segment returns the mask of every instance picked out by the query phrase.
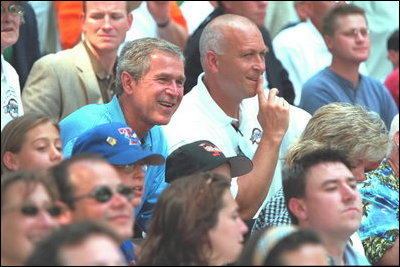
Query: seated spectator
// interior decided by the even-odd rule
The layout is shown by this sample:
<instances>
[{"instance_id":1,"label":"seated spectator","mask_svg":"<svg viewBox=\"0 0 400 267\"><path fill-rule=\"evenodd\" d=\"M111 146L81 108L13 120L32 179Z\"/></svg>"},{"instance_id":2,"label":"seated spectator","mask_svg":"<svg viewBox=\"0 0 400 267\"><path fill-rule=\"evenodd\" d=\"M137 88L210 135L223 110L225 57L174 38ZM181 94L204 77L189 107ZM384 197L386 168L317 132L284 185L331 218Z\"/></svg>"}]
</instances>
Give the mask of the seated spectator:
<instances>
[{"instance_id":1,"label":"seated spectator","mask_svg":"<svg viewBox=\"0 0 400 267\"><path fill-rule=\"evenodd\" d=\"M121 240L112 230L107 227L97 223L89 221L85 221L64 226L54 231L44 239L39 242L27 261L25 266L125 266L126 264L117 246Z\"/></svg>"},{"instance_id":2,"label":"seated spectator","mask_svg":"<svg viewBox=\"0 0 400 267\"><path fill-rule=\"evenodd\" d=\"M2 12L1 19L1 111L1 131L8 122L24 114L21 98L21 93L19 79L18 75L14 68L5 60L3 54L5 49L13 45L17 42L19 35L19 29L23 19L23 15L24 11L21 4L21 1L1 1L1 8Z\"/></svg>"},{"instance_id":3,"label":"seated spectator","mask_svg":"<svg viewBox=\"0 0 400 267\"><path fill-rule=\"evenodd\" d=\"M63 158L59 126L47 117L47 116L31 113L33 114L26 114L10 122L1 133L1 173L19 170L31 170L35 171L46 170L60 162Z\"/></svg>"},{"instance_id":4,"label":"seated spectator","mask_svg":"<svg viewBox=\"0 0 400 267\"><path fill-rule=\"evenodd\" d=\"M346 103L332 103L322 107L313 115L300 138L289 148L285 157L286 165L291 166L294 161L308 153L326 147L334 149L345 150L352 166L351 171L358 181L366 180L364 173L369 170L375 169L386 154L388 143L387 131L384 123L376 113L367 111L358 105L353 105ZM259 230L269 226L286 225L292 223L285 205L283 191L281 188L264 206L254 224L252 232ZM364 250L360 241L359 247L360 251Z\"/></svg>"},{"instance_id":5,"label":"seated spectator","mask_svg":"<svg viewBox=\"0 0 400 267\"><path fill-rule=\"evenodd\" d=\"M297 159L291 166L284 170L283 177L283 187L285 198L285 202L292 220L298 226L311 229L318 233L328 253L330 265L370 265L366 257L358 254L350 244L349 239L352 234L357 231L360 225L362 214L362 206L361 199L356 186L356 179L350 170L351 164L341 152L329 149L321 149L309 153Z\"/></svg>"},{"instance_id":6,"label":"seated spectator","mask_svg":"<svg viewBox=\"0 0 400 267\"><path fill-rule=\"evenodd\" d=\"M114 93L115 69L118 48L125 38L126 33L132 24L132 17L128 12L128 6L127 1L83 1L82 30L85 39L72 48L42 57L34 64L29 75L23 91L23 104L27 112L36 112L50 116L57 122L83 106L94 103L106 103L110 101Z\"/></svg>"},{"instance_id":7,"label":"seated spectator","mask_svg":"<svg viewBox=\"0 0 400 267\"><path fill-rule=\"evenodd\" d=\"M58 199L58 193L56 188L51 179L31 172L21 171L9 173L1 176L1 266L23 266L27 258L32 252L38 241L58 226L56 218L62 213L61 208L55 204Z\"/></svg>"},{"instance_id":8,"label":"seated spectator","mask_svg":"<svg viewBox=\"0 0 400 267\"><path fill-rule=\"evenodd\" d=\"M385 85L388 89L393 97L393 98L399 108L399 30L397 29L390 37L387 42L388 58L392 63L393 67L394 70L387 76L385 81Z\"/></svg>"},{"instance_id":9,"label":"seated spectator","mask_svg":"<svg viewBox=\"0 0 400 267\"><path fill-rule=\"evenodd\" d=\"M280 226L267 228L254 235L246 244L236 265L241 266L299 266L304 265L308 266L313 265L328 265L327 258L327 253L320 239L316 233L309 229L303 229L290 225L286 226Z\"/></svg>"},{"instance_id":10,"label":"seated spectator","mask_svg":"<svg viewBox=\"0 0 400 267\"><path fill-rule=\"evenodd\" d=\"M214 19L205 27L200 40L200 53L204 71L198 78L198 83L183 99L180 107L167 126L163 127L168 140L169 150L172 151L185 144L200 140L208 140L215 144L227 157L231 157L243 154L253 161L253 171L232 180L232 187L236 187L234 195L238 203L241 218L247 220L252 219L259 209L265 199L281 187L281 173L279 155L284 152L289 144L300 135L310 117L309 113L289 105L283 98L277 97L278 89L265 91L263 85L263 76L265 69L264 57L267 50L260 31L256 24L242 16L226 14Z\"/></svg>"},{"instance_id":11,"label":"seated spectator","mask_svg":"<svg viewBox=\"0 0 400 267\"><path fill-rule=\"evenodd\" d=\"M361 75L359 72L359 67L362 62L366 61L370 53L370 44L368 26L364 10L352 4L334 6L325 17L323 23L323 33L326 44L333 57L331 65L318 73L305 83L302 90L302 96L299 106L312 114L320 107L333 102L345 102L353 104L359 104L368 109L378 113L388 128L394 116L399 112L393 99L381 82L368 76Z\"/></svg>"},{"instance_id":12,"label":"seated spectator","mask_svg":"<svg viewBox=\"0 0 400 267\"><path fill-rule=\"evenodd\" d=\"M250 159L243 155L236 156L227 158L221 150L211 142L206 140L202 140L194 142L182 146L175 150L167 157L166 164L166 177L165 175L166 182L170 183L178 178L194 174L194 173L207 171L225 176L226 177L237 177L246 174L252 170L253 165Z\"/></svg>"},{"instance_id":13,"label":"seated spectator","mask_svg":"<svg viewBox=\"0 0 400 267\"><path fill-rule=\"evenodd\" d=\"M364 215L362 219L361 226L359 231L366 254L372 264L385 265L399 265L399 115L396 115L392 122L389 135L390 139L390 144L385 158L377 169L366 174L367 180L358 185L359 190L362 198Z\"/></svg>"},{"instance_id":14,"label":"seated spectator","mask_svg":"<svg viewBox=\"0 0 400 267\"><path fill-rule=\"evenodd\" d=\"M124 47L118 59L116 94L108 104L94 104L83 107L62 120L60 124L65 156L70 156L76 139L84 132L98 125L113 122L125 123L136 133L142 144L142 148L146 151L167 156L167 143L163 132L159 126L167 124L177 109L183 96L184 70L184 58L180 48L162 39L144 38L127 43ZM145 192L142 198L142 203L139 207L140 211L136 220L142 230L146 231L153 207L159 195L167 185L165 181L165 164L157 166L148 166L145 177Z\"/></svg>"},{"instance_id":15,"label":"seated spectator","mask_svg":"<svg viewBox=\"0 0 400 267\"><path fill-rule=\"evenodd\" d=\"M161 195L156 205L149 229L147 238L142 243L138 265L173 265L177 266L188 265L223 265L235 261L243 247L244 235L248 229L239 216L238 207L229 190L230 183L227 177L209 173L199 173L175 180Z\"/></svg>"}]
</instances>

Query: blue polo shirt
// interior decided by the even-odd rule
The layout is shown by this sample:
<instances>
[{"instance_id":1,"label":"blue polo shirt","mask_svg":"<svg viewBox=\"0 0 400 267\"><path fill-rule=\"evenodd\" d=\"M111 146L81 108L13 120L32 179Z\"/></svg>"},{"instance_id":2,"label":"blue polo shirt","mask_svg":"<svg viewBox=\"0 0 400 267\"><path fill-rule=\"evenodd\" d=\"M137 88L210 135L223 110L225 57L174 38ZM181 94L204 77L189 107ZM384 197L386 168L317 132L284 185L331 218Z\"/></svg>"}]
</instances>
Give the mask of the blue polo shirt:
<instances>
[{"instance_id":1,"label":"blue polo shirt","mask_svg":"<svg viewBox=\"0 0 400 267\"><path fill-rule=\"evenodd\" d=\"M76 139L84 132L96 126L112 122L117 122L126 123L123 113L119 104L118 98L115 95L110 102L106 104L91 104L83 107L72 113L60 122L61 133L61 137L63 145L63 152L65 157L70 157ZM168 185L165 181L165 164L158 166L149 166L145 176L145 186L141 204L135 208L135 221L144 231L148 227L154 206L157 201L159 196ZM168 152L167 141L160 126L153 126L143 139L143 149L150 152L163 155L166 159Z\"/></svg>"},{"instance_id":2,"label":"blue polo shirt","mask_svg":"<svg viewBox=\"0 0 400 267\"><path fill-rule=\"evenodd\" d=\"M375 79L361 74L359 82L355 87L352 83L339 75L328 68L325 68L305 83L303 87L301 99L299 107L307 111L312 114L320 107L333 102L345 102L353 104L358 104L369 110L373 111L379 114L381 118L389 129L393 117L398 113L398 109L394 101L387 88L382 83Z\"/></svg>"}]
</instances>

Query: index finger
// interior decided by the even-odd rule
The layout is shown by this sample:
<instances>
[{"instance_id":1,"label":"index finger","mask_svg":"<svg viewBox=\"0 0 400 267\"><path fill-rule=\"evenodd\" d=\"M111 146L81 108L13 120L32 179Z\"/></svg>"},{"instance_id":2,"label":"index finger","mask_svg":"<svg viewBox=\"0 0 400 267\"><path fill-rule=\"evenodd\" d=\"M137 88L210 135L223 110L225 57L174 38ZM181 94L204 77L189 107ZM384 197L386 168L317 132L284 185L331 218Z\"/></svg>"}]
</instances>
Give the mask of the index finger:
<instances>
[{"instance_id":1,"label":"index finger","mask_svg":"<svg viewBox=\"0 0 400 267\"><path fill-rule=\"evenodd\" d=\"M268 96L268 102L270 102L274 103L276 98L279 93L279 90L277 88L274 88L270 89Z\"/></svg>"}]
</instances>

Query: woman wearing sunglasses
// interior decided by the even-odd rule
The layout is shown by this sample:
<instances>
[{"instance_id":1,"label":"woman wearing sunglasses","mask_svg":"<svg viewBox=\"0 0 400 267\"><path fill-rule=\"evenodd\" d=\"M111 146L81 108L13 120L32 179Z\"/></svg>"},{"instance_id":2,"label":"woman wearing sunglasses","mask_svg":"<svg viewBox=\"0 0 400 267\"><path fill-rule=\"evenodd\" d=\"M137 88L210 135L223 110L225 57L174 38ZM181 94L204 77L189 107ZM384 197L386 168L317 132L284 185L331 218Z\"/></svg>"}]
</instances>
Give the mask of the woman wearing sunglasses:
<instances>
[{"instance_id":1,"label":"woman wearing sunglasses","mask_svg":"<svg viewBox=\"0 0 400 267\"><path fill-rule=\"evenodd\" d=\"M29 172L18 171L2 175L1 180L1 265L23 265L28 256L32 253L36 243L51 231L58 226L56 218L61 214L61 208L55 204L58 199L58 193L54 185L51 180L43 176Z\"/></svg>"},{"instance_id":2,"label":"woman wearing sunglasses","mask_svg":"<svg viewBox=\"0 0 400 267\"><path fill-rule=\"evenodd\" d=\"M242 250L244 239L244 235L248 229L246 225L239 216L237 204L231 195L229 179L220 175L208 173L198 173L175 180L161 195L155 207L147 238L143 241L139 258L139 265L161 265L165 266L200 265L221 265L234 262Z\"/></svg>"},{"instance_id":3,"label":"woman wearing sunglasses","mask_svg":"<svg viewBox=\"0 0 400 267\"><path fill-rule=\"evenodd\" d=\"M1 133L1 174L18 170L24 170L39 171L46 170L60 162L63 158L61 141L59 128L57 124L52 122L47 116L31 113L15 119L8 123Z\"/></svg>"}]
</instances>

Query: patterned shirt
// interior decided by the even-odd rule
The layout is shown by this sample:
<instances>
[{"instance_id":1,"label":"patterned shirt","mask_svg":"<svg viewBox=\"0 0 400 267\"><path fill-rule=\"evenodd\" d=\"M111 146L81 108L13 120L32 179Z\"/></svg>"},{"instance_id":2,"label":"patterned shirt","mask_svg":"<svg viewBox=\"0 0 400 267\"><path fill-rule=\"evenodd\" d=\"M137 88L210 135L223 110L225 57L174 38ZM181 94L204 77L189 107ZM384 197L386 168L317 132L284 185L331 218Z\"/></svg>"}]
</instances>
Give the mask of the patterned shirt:
<instances>
[{"instance_id":1,"label":"patterned shirt","mask_svg":"<svg viewBox=\"0 0 400 267\"><path fill-rule=\"evenodd\" d=\"M288 211L285 205L285 200L283 191L283 187L276 192L270 200L266 202L255 222L252 229L252 234L259 230L269 226L273 226L286 225L292 224Z\"/></svg>"},{"instance_id":2,"label":"patterned shirt","mask_svg":"<svg viewBox=\"0 0 400 267\"><path fill-rule=\"evenodd\" d=\"M377 169L366 174L367 180L359 184L359 190L362 197L363 205L363 216L359 232L367 256L371 263L373 264L380 260L387 250L391 248L399 234L399 177L395 175L393 169L389 163L385 158Z\"/></svg>"}]
</instances>

